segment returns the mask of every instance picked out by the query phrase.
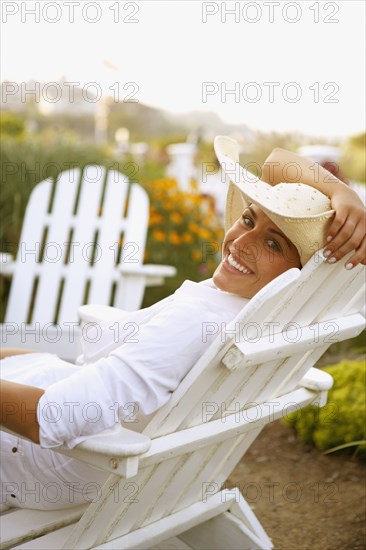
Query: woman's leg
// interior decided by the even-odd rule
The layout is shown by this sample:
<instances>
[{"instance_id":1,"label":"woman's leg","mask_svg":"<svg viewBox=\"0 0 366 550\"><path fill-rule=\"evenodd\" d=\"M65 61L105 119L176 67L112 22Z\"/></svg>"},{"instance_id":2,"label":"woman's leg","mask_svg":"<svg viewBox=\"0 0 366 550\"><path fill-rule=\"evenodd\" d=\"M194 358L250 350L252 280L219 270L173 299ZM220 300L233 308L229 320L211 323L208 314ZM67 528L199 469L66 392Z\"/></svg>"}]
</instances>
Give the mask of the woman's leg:
<instances>
[{"instance_id":1,"label":"woman's leg","mask_svg":"<svg viewBox=\"0 0 366 550\"><path fill-rule=\"evenodd\" d=\"M31 349L21 348L1 348L0 351L0 360L10 356L26 354L31 353L35 353L36 351Z\"/></svg>"},{"instance_id":2,"label":"woman's leg","mask_svg":"<svg viewBox=\"0 0 366 550\"><path fill-rule=\"evenodd\" d=\"M102 487L109 474L80 462L48 449L44 449L37 445L6 432L0 431L0 503L14 507L41 509L58 509L76 506L100 498ZM45 388L73 374L82 368L61 360L55 355L47 353L25 353L24 349L15 350L13 356L9 356L2 361L1 368L1 374L4 379L28 385ZM22 355L16 356L19 351Z\"/></svg>"},{"instance_id":3,"label":"woman's leg","mask_svg":"<svg viewBox=\"0 0 366 550\"><path fill-rule=\"evenodd\" d=\"M0 489L0 503L11 507L50 510L64 509L95 501L101 498L102 488L109 474L88 465L55 452L50 449L43 449L39 446L5 432L0 432L0 474L2 482Z\"/></svg>"}]
</instances>

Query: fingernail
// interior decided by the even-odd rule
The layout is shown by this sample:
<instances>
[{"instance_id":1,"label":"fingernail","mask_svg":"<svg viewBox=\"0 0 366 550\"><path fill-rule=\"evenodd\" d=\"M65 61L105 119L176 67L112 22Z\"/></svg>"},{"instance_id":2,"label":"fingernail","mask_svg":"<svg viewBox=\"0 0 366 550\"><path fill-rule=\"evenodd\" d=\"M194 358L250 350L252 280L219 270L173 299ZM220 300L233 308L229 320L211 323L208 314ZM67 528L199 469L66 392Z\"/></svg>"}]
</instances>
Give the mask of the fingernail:
<instances>
[{"instance_id":1,"label":"fingernail","mask_svg":"<svg viewBox=\"0 0 366 550\"><path fill-rule=\"evenodd\" d=\"M348 271L349 270L353 268L355 266L351 263L347 263L345 267Z\"/></svg>"},{"instance_id":2,"label":"fingernail","mask_svg":"<svg viewBox=\"0 0 366 550\"><path fill-rule=\"evenodd\" d=\"M326 240L328 241L326 242L330 242L332 239L331 235L330 237L329 235Z\"/></svg>"},{"instance_id":3,"label":"fingernail","mask_svg":"<svg viewBox=\"0 0 366 550\"><path fill-rule=\"evenodd\" d=\"M327 260L328 263L332 263L332 264L336 262L337 261L336 258L333 257Z\"/></svg>"},{"instance_id":4,"label":"fingernail","mask_svg":"<svg viewBox=\"0 0 366 550\"><path fill-rule=\"evenodd\" d=\"M331 255L331 251L330 250L325 250L327 251L324 251L323 255L325 256L323 257L327 257L326 258Z\"/></svg>"}]
</instances>

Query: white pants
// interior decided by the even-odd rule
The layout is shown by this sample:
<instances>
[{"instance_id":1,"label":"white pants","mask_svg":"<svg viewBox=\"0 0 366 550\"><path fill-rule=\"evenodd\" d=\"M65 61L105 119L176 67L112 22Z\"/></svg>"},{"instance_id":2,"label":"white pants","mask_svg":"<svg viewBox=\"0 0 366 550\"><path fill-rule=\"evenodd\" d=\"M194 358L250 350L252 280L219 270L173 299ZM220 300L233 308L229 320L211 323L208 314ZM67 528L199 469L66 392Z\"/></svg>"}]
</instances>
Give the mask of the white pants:
<instances>
[{"instance_id":1,"label":"white pants","mask_svg":"<svg viewBox=\"0 0 366 550\"><path fill-rule=\"evenodd\" d=\"M76 506L80 504L95 501L100 497L103 484L108 477L108 473L102 471L48 449L42 449L40 446L7 433L0 431L0 461L1 503L15 507L39 509L58 509ZM12 356L0 361L1 378L24 384L35 386L44 389L49 385L69 376L81 367L66 362L51 354L39 353Z\"/></svg>"}]
</instances>

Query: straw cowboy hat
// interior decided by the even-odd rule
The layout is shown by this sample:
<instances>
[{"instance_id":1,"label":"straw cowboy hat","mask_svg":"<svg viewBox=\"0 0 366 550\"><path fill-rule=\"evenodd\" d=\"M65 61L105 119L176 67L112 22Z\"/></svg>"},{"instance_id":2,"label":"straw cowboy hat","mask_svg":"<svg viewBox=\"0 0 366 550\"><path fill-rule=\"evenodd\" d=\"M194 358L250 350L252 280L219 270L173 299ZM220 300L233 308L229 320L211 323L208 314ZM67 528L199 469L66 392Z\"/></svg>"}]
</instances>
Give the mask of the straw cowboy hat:
<instances>
[{"instance_id":1,"label":"straw cowboy hat","mask_svg":"<svg viewBox=\"0 0 366 550\"><path fill-rule=\"evenodd\" d=\"M227 195L225 218L225 226L226 232L242 214L244 209L252 203L258 206L283 232L297 248L302 266L311 258L314 253L326 244L326 231L330 224L335 212L331 207L329 198L315 188L302 183L282 183L272 186L258 179L239 164L239 147L237 141L225 136L216 136L214 143L215 151L223 171L230 179Z\"/></svg>"}]
</instances>

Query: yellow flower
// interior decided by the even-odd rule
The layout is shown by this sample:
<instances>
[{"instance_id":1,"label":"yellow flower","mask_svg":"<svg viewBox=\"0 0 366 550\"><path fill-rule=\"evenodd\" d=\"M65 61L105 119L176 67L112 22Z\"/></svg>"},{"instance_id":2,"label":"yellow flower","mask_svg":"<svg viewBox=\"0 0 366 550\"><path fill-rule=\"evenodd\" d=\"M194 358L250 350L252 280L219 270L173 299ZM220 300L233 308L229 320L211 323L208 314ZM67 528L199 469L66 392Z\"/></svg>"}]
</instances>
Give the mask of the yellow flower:
<instances>
[{"instance_id":1,"label":"yellow flower","mask_svg":"<svg viewBox=\"0 0 366 550\"><path fill-rule=\"evenodd\" d=\"M160 241L160 242L165 240L165 233L162 231L158 230L154 230L152 235L156 239L154 240Z\"/></svg>"},{"instance_id":2,"label":"yellow flower","mask_svg":"<svg viewBox=\"0 0 366 550\"><path fill-rule=\"evenodd\" d=\"M172 201L168 200L165 200L163 203L164 208L167 210L171 210L175 209L175 205Z\"/></svg>"},{"instance_id":3,"label":"yellow flower","mask_svg":"<svg viewBox=\"0 0 366 550\"><path fill-rule=\"evenodd\" d=\"M192 179L190 179L190 185L193 190L198 192L199 191L198 182L196 180Z\"/></svg>"},{"instance_id":4,"label":"yellow flower","mask_svg":"<svg viewBox=\"0 0 366 550\"><path fill-rule=\"evenodd\" d=\"M200 228L198 232L199 237L202 239L209 239L211 236L211 232L206 229Z\"/></svg>"},{"instance_id":5,"label":"yellow flower","mask_svg":"<svg viewBox=\"0 0 366 550\"><path fill-rule=\"evenodd\" d=\"M182 241L185 243L192 243L194 239L193 238L191 234L189 233L184 233L182 236Z\"/></svg>"},{"instance_id":6,"label":"yellow flower","mask_svg":"<svg viewBox=\"0 0 366 550\"><path fill-rule=\"evenodd\" d=\"M176 224L180 224L182 221L182 215L178 212L173 212L170 217L171 221Z\"/></svg>"},{"instance_id":7,"label":"yellow flower","mask_svg":"<svg viewBox=\"0 0 366 550\"><path fill-rule=\"evenodd\" d=\"M202 260L202 254L201 250L194 250L191 252L191 256L194 260L198 261Z\"/></svg>"},{"instance_id":8,"label":"yellow flower","mask_svg":"<svg viewBox=\"0 0 366 550\"><path fill-rule=\"evenodd\" d=\"M174 189L178 190L177 181L174 179L166 179L162 181L164 181L164 185L166 189Z\"/></svg>"},{"instance_id":9,"label":"yellow flower","mask_svg":"<svg viewBox=\"0 0 366 550\"><path fill-rule=\"evenodd\" d=\"M199 226L195 223L191 222L188 224L188 228L191 233L195 233L198 234L200 230Z\"/></svg>"},{"instance_id":10,"label":"yellow flower","mask_svg":"<svg viewBox=\"0 0 366 550\"><path fill-rule=\"evenodd\" d=\"M179 245L181 241L181 239L177 232L171 232L169 235L169 239L171 243L175 245Z\"/></svg>"},{"instance_id":11,"label":"yellow flower","mask_svg":"<svg viewBox=\"0 0 366 550\"><path fill-rule=\"evenodd\" d=\"M197 205L200 205L202 201L201 197L198 195L190 195L189 198L190 201Z\"/></svg>"},{"instance_id":12,"label":"yellow flower","mask_svg":"<svg viewBox=\"0 0 366 550\"><path fill-rule=\"evenodd\" d=\"M159 214L155 213L151 215L150 216L149 223L149 227L153 226L154 225L162 224L164 221L164 217Z\"/></svg>"}]
</instances>

